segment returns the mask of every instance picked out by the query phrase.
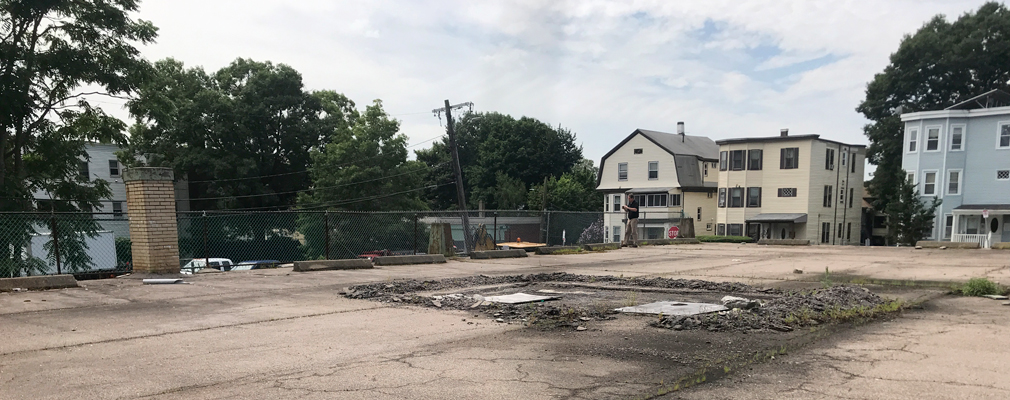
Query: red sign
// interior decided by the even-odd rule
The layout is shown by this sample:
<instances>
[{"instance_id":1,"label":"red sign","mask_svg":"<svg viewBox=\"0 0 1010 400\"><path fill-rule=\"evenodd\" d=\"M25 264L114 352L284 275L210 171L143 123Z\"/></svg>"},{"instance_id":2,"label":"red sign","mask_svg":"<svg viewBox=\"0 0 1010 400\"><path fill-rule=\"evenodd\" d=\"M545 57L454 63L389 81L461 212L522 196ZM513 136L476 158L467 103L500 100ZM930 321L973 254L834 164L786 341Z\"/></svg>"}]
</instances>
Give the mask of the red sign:
<instances>
[{"instance_id":1,"label":"red sign","mask_svg":"<svg viewBox=\"0 0 1010 400\"><path fill-rule=\"evenodd\" d=\"M676 226L674 226L668 229L668 237L671 239L676 239L679 234L679 228Z\"/></svg>"},{"instance_id":2,"label":"red sign","mask_svg":"<svg viewBox=\"0 0 1010 400\"><path fill-rule=\"evenodd\" d=\"M988 219L989 215L989 213L987 209L984 209L982 212L982 214L983 218Z\"/></svg>"}]
</instances>

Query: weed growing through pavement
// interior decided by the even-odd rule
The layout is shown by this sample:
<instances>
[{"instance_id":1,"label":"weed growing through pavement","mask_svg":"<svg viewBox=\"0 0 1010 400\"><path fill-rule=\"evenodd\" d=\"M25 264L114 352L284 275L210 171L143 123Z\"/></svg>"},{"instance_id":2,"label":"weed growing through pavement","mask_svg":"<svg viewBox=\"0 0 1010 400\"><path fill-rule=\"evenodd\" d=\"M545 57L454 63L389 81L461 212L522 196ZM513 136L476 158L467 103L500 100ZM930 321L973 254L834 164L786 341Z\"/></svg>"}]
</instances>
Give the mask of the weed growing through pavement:
<instances>
[{"instance_id":1,"label":"weed growing through pavement","mask_svg":"<svg viewBox=\"0 0 1010 400\"><path fill-rule=\"evenodd\" d=\"M636 291L631 291L626 294L624 301L624 306L627 307L638 306L638 297L639 293Z\"/></svg>"},{"instance_id":2,"label":"weed growing through pavement","mask_svg":"<svg viewBox=\"0 0 1010 400\"><path fill-rule=\"evenodd\" d=\"M975 296L996 295L1001 294L1006 291L1000 285L985 278L972 278L960 288L960 292L966 296Z\"/></svg>"},{"instance_id":3,"label":"weed growing through pavement","mask_svg":"<svg viewBox=\"0 0 1010 400\"><path fill-rule=\"evenodd\" d=\"M822 280L822 284L824 288L829 288L834 285L831 279L830 272L828 267L825 267L825 272L824 276Z\"/></svg>"}]
</instances>

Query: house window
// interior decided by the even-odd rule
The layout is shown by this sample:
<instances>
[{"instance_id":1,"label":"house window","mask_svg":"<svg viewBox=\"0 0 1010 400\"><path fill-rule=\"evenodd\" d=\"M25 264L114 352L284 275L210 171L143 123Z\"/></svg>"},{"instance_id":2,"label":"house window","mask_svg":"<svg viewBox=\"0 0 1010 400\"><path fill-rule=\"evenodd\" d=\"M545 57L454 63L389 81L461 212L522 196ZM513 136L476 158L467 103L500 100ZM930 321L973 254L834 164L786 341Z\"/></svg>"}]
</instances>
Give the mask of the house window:
<instances>
[{"instance_id":1,"label":"house window","mask_svg":"<svg viewBox=\"0 0 1010 400\"><path fill-rule=\"evenodd\" d=\"M842 238L843 237L842 232L843 223L838 223L836 232L838 238Z\"/></svg>"},{"instance_id":2,"label":"house window","mask_svg":"<svg viewBox=\"0 0 1010 400\"><path fill-rule=\"evenodd\" d=\"M833 186L829 185L825 185L824 188L823 199L822 203L823 207L831 207L832 205Z\"/></svg>"},{"instance_id":3,"label":"house window","mask_svg":"<svg viewBox=\"0 0 1010 400\"><path fill-rule=\"evenodd\" d=\"M713 229L713 224L711 223L707 223L706 226L706 231L712 231Z\"/></svg>"},{"instance_id":4,"label":"house window","mask_svg":"<svg viewBox=\"0 0 1010 400\"><path fill-rule=\"evenodd\" d=\"M621 195L614 195L613 198L613 211L616 212L620 210L621 200Z\"/></svg>"},{"instance_id":5,"label":"house window","mask_svg":"<svg viewBox=\"0 0 1010 400\"><path fill-rule=\"evenodd\" d=\"M846 151L840 151L841 160L840 161L840 165L845 166L847 161L848 152Z\"/></svg>"},{"instance_id":6,"label":"house window","mask_svg":"<svg viewBox=\"0 0 1010 400\"><path fill-rule=\"evenodd\" d=\"M635 154L643 154L643 149L639 148L637 148L633 150L634 155Z\"/></svg>"},{"instance_id":7,"label":"house window","mask_svg":"<svg viewBox=\"0 0 1010 400\"><path fill-rule=\"evenodd\" d=\"M917 129L910 129L908 132L908 152L916 152L917 149L918 131Z\"/></svg>"},{"instance_id":8,"label":"house window","mask_svg":"<svg viewBox=\"0 0 1010 400\"><path fill-rule=\"evenodd\" d=\"M730 152L730 170L737 171L744 170L744 164L745 150L736 150Z\"/></svg>"},{"instance_id":9,"label":"house window","mask_svg":"<svg viewBox=\"0 0 1010 400\"><path fill-rule=\"evenodd\" d=\"M797 195L797 188L779 188L778 191L778 197L796 197Z\"/></svg>"},{"instance_id":10,"label":"house window","mask_svg":"<svg viewBox=\"0 0 1010 400\"><path fill-rule=\"evenodd\" d=\"M1004 123L1000 125L998 148L1010 148L1010 123Z\"/></svg>"},{"instance_id":11,"label":"house window","mask_svg":"<svg viewBox=\"0 0 1010 400\"><path fill-rule=\"evenodd\" d=\"M849 188L849 202L848 206L849 208L853 208L854 202L854 197L855 199L854 192L854 188Z\"/></svg>"},{"instance_id":12,"label":"house window","mask_svg":"<svg viewBox=\"0 0 1010 400\"><path fill-rule=\"evenodd\" d=\"M120 175L120 165L118 161L119 160L109 160L109 164L110 176L113 177L119 177Z\"/></svg>"},{"instance_id":13,"label":"house window","mask_svg":"<svg viewBox=\"0 0 1010 400\"><path fill-rule=\"evenodd\" d=\"M936 194L936 172L924 172L924 178L923 185L922 194L926 196L931 196Z\"/></svg>"},{"instance_id":14,"label":"house window","mask_svg":"<svg viewBox=\"0 0 1010 400\"><path fill-rule=\"evenodd\" d=\"M727 204L727 189L725 188L719 188L718 197L718 207L723 208L725 208Z\"/></svg>"},{"instance_id":15,"label":"house window","mask_svg":"<svg viewBox=\"0 0 1010 400\"><path fill-rule=\"evenodd\" d=\"M948 170L948 188L947 195L960 195L960 180L961 170Z\"/></svg>"},{"instance_id":16,"label":"house window","mask_svg":"<svg viewBox=\"0 0 1010 400\"><path fill-rule=\"evenodd\" d=\"M826 162L825 166L826 170L833 170L834 168L834 164L835 150L833 149L826 149Z\"/></svg>"},{"instance_id":17,"label":"house window","mask_svg":"<svg viewBox=\"0 0 1010 400\"><path fill-rule=\"evenodd\" d=\"M612 230L613 234L613 242L620 242L621 240L621 227L619 226L613 226Z\"/></svg>"},{"instance_id":18,"label":"house window","mask_svg":"<svg viewBox=\"0 0 1010 400\"><path fill-rule=\"evenodd\" d=\"M708 174L709 166L707 162L703 162L703 175L704 177L708 177Z\"/></svg>"},{"instance_id":19,"label":"house window","mask_svg":"<svg viewBox=\"0 0 1010 400\"><path fill-rule=\"evenodd\" d=\"M697 216L696 220L700 221L702 218L702 207L698 207L697 210Z\"/></svg>"},{"instance_id":20,"label":"house window","mask_svg":"<svg viewBox=\"0 0 1010 400\"><path fill-rule=\"evenodd\" d=\"M981 216L967 216L965 220L965 234L978 234L981 222Z\"/></svg>"},{"instance_id":21,"label":"house window","mask_svg":"<svg viewBox=\"0 0 1010 400\"><path fill-rule=\"evenodd\" d=\"M855 173L856 172L856 168L857 156L855 152L854 151L851 155L851 163L850 161L851 167L851 173Z\"/></svg>"},{"instance_id":22,"label":"house window","mask_svg":"<svg viewBox=\"0 0 1010 400\"><path fill-rule=\"evenodd\" d=\"M647 194L649 195L636 196L639 200L640 205L647 207L667 207L668 198L668 194Z\"/></svg>"},{"instance_id":23,"label":"house window","mask_svg":"<svg viewBox=\"0 0 1010 400\"><path fill-rule=\"evenodd\" d=\"M762 170L763 150L748 150L748 170Z\"/></svg>"},{"instance_id":24,"label":"house window","mask_svg":"<svg viewBox=\"0 0 1010 400\"><path fill-rule=\"evenodd\" d=\"M681 195L679 194L670 194L669 197L669 205L670 207L681 206Z\"/></svg>"},{"instance_id":25,"label":"house window","mask_svg":"<svg viewBox=\"0 0 1010 400\"><path fill-rule=\"evenodd\" d=\"M79 161L79 168L78 173L80 178L86 181L90 181L90 175L88 161Z\"/></svg>"},{"instance_id":26,"label":"house window","mask_svg":"<svg viewBox=\"0 0 1010 400\"><path fill-rule=\"evenodd\" d=\"M720 154L720 171L725 171L727 170L728 162L728 152L726 151L721 151Z\"/></svg>"},{"instance_id":27,"label":"house window","mask_svg":"<svg viewBox=\"0 0 1010 400\"><path fill-rule=\"evenodd\" d=\"M1010 170L998 170L996 174L996 179L999 180L1010 180Z\"/></svg>"},{"instance_id":28,"label":"house window","mask_svg":"<svg viewBox=\"0 0 1010 400\"><path fill-rule=\"evenodd\" d=\"M652 180L658 179L658 161L650 161L648 164L648 177L651 181Z\"/></svg>"},{"instance_id":29,"label":"house window","mask_svg":"<svg viewBox=\"0 0 1010 400\"><path fill-rule=\"evenodd\" d=\"M780 150L780 169L794 169L798 168L799 161L798 158L798 148L784 148Z\"/></svg>"},{"instance_id":30,"label":"house window","mask_svg":"<svg viewBox=\"0 0 1010 400\"><path fill-rule=\"evenodd\" d=\"M927 130L927 136L926 151L935 151L939 150L939 141L940 127L928 127Z\"/></svg>"},{"instance_id":31,"label":"house window","mask_svg":"<svg viewBox=\"0 0 1010 400\"><path fill-rule=\"evenodd\" d=\"M609 226L605 226L605 231L604 240L609 239L610 239L610 228Z\"/></svg>"},{"instance_id":32,"label":"house window","mask_svg":"<svg viewBox=\"0 0 1010 400\"><path fill-rule=\"evenodd\" d=\"M761 207L761 187L748 187L747 190L747 207Z\"/></svg>"},{"instance_id":33,"label":"house window","mask_svg":"<svg viewBox=\"0 0 1010 400\"><path fill-rule=\"evenodd\" d=\"M714 193L710 191L706 193L707 198L711 199L712 198L713 198Z\"/></svg>"},{"instance_id":34,"label":"house window","mask_svg":"<svg viewBox=\"0 0 1010 400\"><path fill-rule=\"evenodd\" d=\"M846 238L845 236L846 241L851 241L851 237L852 223L850 222L851 223L847 223L846 232Z\"/></svg>"},{"instance_id":35,"label":"house window","mask_svg":"<svg viewBox=\"0 0 1010 400\"><path fill-rule=\"evenodd\" d=\"M123 202L115 201L113 202L112 203L112 208L113 216L116 217L122 217L123 215Z\"/></svg>"},{"instance_id":36,"label":"house window","mask_svg":"<svg viewBox=\"0 0 1010 400\"><path fill-rule=\"evenodd\" d=\"M840 203L843 208L845 204L845 189L840 187L839 194L839 205Z\"/></svg>"},{"instance_id":37,"label":"house window","mask_svg":"<svg viewBox=\"0 0 1010 400\"><path fill-rule=\"evenodd\" d=\"M742 208L744 205L744 188L738 187L734 188L730 188L730 202L729 207L734 208Z\"/></svg>"},{"instance_id":38,"label":"house window","mask_svg":"<svg viewBox=\"0 0 1010 400\"><path fill-rule=\"evenodd\" d=\"M944 230L944 234L943 239L951 239L952 235L953 224L954 218L952 214L946 214L945 217Z\"/></svg>"},{"instance_id":39,"label":"house window","mask_svg":"<svg viewBox=\"0 0 1010 400\"><path fill-rule=\"evenodd\" d=\"M951 126L951 138L950 151L959 151L963 150L964 130L964 126Z\"/></svg>"},{"instance_id":40,"label":"house window","mask_svg":"<svg viewBox=\"0 0 1010 400\"><path fill-rule=\"evenodd\" d=\"M827 222L823 222L822 225L821 230L822 228L821 237L821 243L829 243L830 241L830 236L831 224Z\"/></svg>"},{"instance_id":41,"label":"house window","mask_svg":"<svg viewBox=\"0 0 1010 400\"><path fill-rule=\"evenodd\" d=\"M875 229L881 229L886 228L887 218L886 216L875 216L873 217L872 228Z\"/></svg>"},{"instance_id":42,"label":"house window","mask_svg":"<svg viewBox=\"0 0 1010 400\"><path fill-rule=\"evenodd\" d=\"M912 183L910 184L915 184L915 173L913 172L907 172L907 182Z\"/></svg>"},{"instance_id":43,"label":"house window","mask_svg":"<svg viewBox=\"0 0 1010 400\"><path fill-rule=\"evenodd\" d=\"M725 236L726 229L726 225L721 223L719 224L717 224L717 235L721 236Z\"/></svg>"},{"instance_id":44,"label":"house window","mask_svg":"<svg viewBox=\"0 0 1010 400\"><path fill-rule=\"evenodd\" d=\"M628 178L628 164L626 163L619 163L618 166L618 180L621 181L626 181Z\"/></svg>"},{"instance_id":45,"label":"house window","mask_svg":"<svg viewBox=\"0 0 1010 400\"><path fill-rule=\"evenodd\" d=\"M730 236L743 236L743 224L728 224L727 229L727 235Z\"/></svg>"}]
</instances>

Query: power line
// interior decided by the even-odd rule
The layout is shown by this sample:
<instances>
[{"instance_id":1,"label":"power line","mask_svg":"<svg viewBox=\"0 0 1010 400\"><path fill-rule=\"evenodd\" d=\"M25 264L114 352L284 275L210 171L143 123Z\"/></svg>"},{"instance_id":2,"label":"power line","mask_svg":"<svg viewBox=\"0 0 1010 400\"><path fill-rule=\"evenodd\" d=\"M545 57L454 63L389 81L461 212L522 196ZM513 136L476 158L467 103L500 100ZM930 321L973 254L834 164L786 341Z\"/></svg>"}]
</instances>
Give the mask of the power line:
<instances>
[{"instance_id":1,"label":"power line","mask_svg":"<svg viewBox=\"0 0 1010 400\"><path fill-rule=\"evenodd\" d=\"M372 182L392 178L409 174L423 170L425 168L418 168L409 171L394 175L380 177L367 180L351 182L332 186L306 189L293 191L272 193L251 195L225 196L181 199L177 199L175 202L216 200L227 199L250 198L300 193L314 191L331 189L358 184ZM432 166L432 169L446 164L449 162L445 162Z\"/></svg>"},{"instance_id":2,"label":"power line","mask_svg":"<svg viewBox=\"0 0 1010 400\"><path fill-rule=\"evenodd\" d=\"M310 172L319 168L320 167L311 167L304 170L294 172L254 176L239 178L219 179L197 180L187 180L188 183L228 182L266 178L299 174ZM337 168L352 165L359 162L366 161L386 156L384 155L378 155L352 161L334 166ZM442 135L404 147L407 149L412 148L431 141L444 137L446 135Z\"/></svg>"}]
</instances>

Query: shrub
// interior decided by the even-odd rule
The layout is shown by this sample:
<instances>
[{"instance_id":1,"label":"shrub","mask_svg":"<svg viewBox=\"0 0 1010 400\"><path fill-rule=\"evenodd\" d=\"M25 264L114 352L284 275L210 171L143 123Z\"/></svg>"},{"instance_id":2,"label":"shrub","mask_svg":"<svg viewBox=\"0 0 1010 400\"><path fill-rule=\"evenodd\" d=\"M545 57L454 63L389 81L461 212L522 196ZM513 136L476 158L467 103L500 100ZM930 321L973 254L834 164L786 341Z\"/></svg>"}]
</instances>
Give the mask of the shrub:
<instances>
[{"instance_id":1,"label":"shrub","mask_svg":"<svg viewBox=\"0 0 1010 400\"><path fill-rule=\"evenodd\" d=\"M742 242L751 243L755 241L752 237L744 236L722 236L704 235L700 235L696 238L702 242L710 242L733 243L738 243Z\"/></svg>"},{"instance_id":2,"label":"shrub","mask_svg":"<svg viewBox=\"0 0 1010 400\"><path fill-rule=\"evenodd\" d=\"M972 278L962 286L961 291L962 294L968 296L980 296L1001 294L1002 290L999 285L985 278Z\"/></svg>"}]
</instances>

